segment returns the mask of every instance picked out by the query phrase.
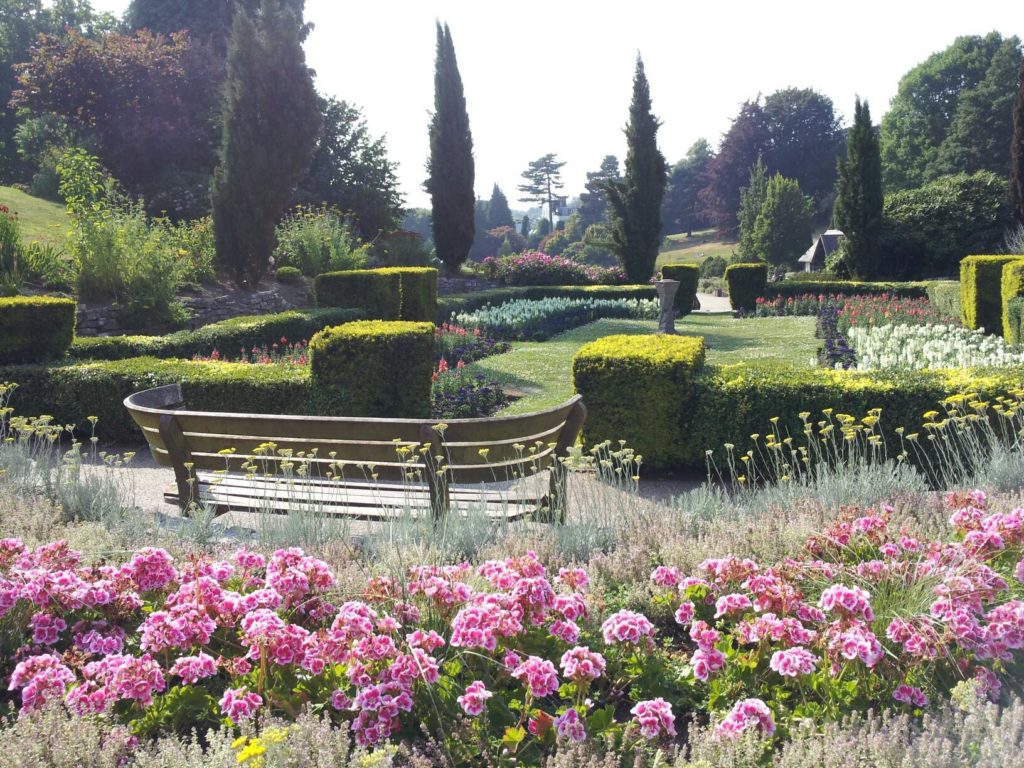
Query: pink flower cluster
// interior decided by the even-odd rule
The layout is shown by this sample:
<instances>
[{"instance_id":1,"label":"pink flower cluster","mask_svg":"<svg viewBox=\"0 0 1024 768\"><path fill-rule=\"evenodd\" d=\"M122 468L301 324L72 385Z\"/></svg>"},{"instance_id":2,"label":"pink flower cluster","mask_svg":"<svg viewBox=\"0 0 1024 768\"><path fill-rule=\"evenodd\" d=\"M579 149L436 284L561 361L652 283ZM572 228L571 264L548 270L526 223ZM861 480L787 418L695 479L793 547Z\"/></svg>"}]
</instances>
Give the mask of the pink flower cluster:
<instances>
[{"instance_id":1,"label":"pink flower cluster","mask_svg":"<svg viewBox=\"0 0 1024 768\"><path fill-rule=\"evenodd\" d=\"M675 718L670 704L660 697L652 700L639 701L630 711L634 716L635 721L640 727L641 736L648 739L654 739L663 734L673 737L676 735Z\"/></svg>"},{"instance_id":2,"label":"pink flower cluster","mask_svg":"<svg viewBox=\"0 0 1024 768\"><path fill-rule=\"evenodd\" d=\"M743 700L736 702L728 716L717 726L716 731L719 735L730 737L738 736L748 729L755 729L770 737L775 731L775 725L772 714L765 702L757 698L748 698Z\"/></svg>"},{"instance_id":3,"label":"pink flower cluster","mask_svg":"<svg viewBox=\"0 0 1024 768\"><path fill-rule=\"evenodd\" d=\"M490 699L494 694L488 691L482 681L476 680L467 687L464 694L458 697L457 701L466 714L474 717L480 715L484 710L487 699Z\"/></svg>"},{"instance_id":4,"label":"pink flower cluster","mask_svg":"<svg viewBox=\"0 0 1024 768\"><path fill-rule=\"evenodd\" d=\"M918 688L902 684L893 692L893 699L899 702L909 704L915 707L922 708L928 706L928 697Z\"/></svg>"},{"instance_id":5,"label":"pink flower cluster","mask_svg":"<svg viewBox=\"0 0 1024 768\"><path fill-rule=\"evenodd\" d=\"M815 654L802 647L795 647L788 649L777 651L773 654L769 664L770 668L783 676L794 677L801 675L808 675L815 672L819 659Z\"/></svg>"},{"instance_id":6,"label":"pink flower cluster","mask_svg":"<svg viewBox=\"0 0 1024 768\"><path fill-rule=\"evenodd\" d=\"M654 626L647 617L642 614L627 610L621 610L609 617L601 626L602 635L605 643L610 644L627 643L653 650L654 642Z\"/></svg>"}]
</instances>

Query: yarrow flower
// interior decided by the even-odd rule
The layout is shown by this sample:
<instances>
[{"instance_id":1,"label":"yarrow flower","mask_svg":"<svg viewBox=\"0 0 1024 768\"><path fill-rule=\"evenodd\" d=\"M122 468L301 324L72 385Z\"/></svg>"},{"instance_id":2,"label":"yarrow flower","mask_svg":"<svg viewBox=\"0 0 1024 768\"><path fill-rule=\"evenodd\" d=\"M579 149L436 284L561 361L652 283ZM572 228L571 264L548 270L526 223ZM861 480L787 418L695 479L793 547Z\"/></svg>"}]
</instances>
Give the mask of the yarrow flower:
<instances>
[{"instance_id":1,"label":"yarrow flower","mask_svg":"<svg viewBox=\"0 0 1024 768\"><path fill-rule=\"evenodd\" d=\"M749 728L757 729L769 736L773 735L775 731L775 726L771 712L767 705L760 698L747 698L736 703L730 713L716 728L716 734L728 737L737 737Z\"/></svg>"},{"instance_id":2,"label":"yarrow flower","mask_svg":"<svg viewBox=\"0 0 1024 768\"><path fill-rule=\"evenodd\" d=\"M486 700L492 697L493 693L487 690L483 682L477 679L467 687L464 694L457 698L457 702L466 714L470 716L478 716L484 711Z\"/></svg>"},{"instance_id":3,"label":"yarrow flower","mask_svg":"<svg viewBox=\"0 0 1024 768\"><path fill-rule=\"evenodd\" d=\"M644 738L651 739L657 738L663 733L668 736L672 737L676 736L676 730L674 724L675 718L672 712L671 705L662 698L658 698L651 700L639 701L630 711L634 716L634 720L639 724L641 734Z\"/></svg>"}]
</instances>

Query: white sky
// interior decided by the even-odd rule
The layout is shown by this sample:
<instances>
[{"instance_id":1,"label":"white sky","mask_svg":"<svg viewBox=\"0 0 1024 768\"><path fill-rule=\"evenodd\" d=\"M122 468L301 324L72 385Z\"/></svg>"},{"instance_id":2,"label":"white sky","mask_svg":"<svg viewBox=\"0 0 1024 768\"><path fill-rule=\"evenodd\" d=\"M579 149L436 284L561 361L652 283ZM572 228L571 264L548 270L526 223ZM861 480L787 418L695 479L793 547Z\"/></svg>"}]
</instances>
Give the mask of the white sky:
<instances>
[{"instance_id":1,"label":"white sky","mask_svg":"<svg viewBox=\"0 0 1024 768\"><path fill-rule=\"evenodd\" d=\"M643 55L655 112L663 122L658 141L670 164L680 159L695 140L705 136L715 147L744 99L791 86L813 88L831 97L840 116L852 115L855 94L869 100L876 123L886 111L902 74L932 53L948 46L956 36L991 32L1024 37L1024 10L1017 0L887 0L848 0L842 3L802 0L681 2L580 0L504 3L458 0L359 0L306 0L306 17L316 25L306 44L308 63L316 70L318 90L360 105L374 135L385 134L409 206L426 206L429 198L421 189L428 150L427 125L433 102L433 64L436 18L450 25L466 95L475 152L477 195L486 199L497 181L515 208L525 209L515 189L529 161L551 151L564 161L565 194L575 195L606 153L625 158L624 134L636 51ZM93 0L94 9L123 13L128 0Z\"/></svg>"}]
</instances>

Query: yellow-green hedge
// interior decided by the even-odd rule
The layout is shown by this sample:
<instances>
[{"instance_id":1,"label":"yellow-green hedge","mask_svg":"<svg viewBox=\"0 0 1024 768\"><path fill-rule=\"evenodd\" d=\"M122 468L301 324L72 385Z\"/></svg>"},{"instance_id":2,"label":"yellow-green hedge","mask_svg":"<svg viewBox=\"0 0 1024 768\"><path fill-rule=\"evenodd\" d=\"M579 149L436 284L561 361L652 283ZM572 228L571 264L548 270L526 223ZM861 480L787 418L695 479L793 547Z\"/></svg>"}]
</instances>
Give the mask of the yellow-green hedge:
<instances>
[{"instance_id":1,"label":"yellow-green hedge","mask_svg":"<svg viewBox=\"0 0 1024 768\"><path fill-rule=\"evenodd\" d=\"M319 274L314 281L314 297L318 307L337 307L356 308L362 310L367 318L383 320L399 320L401 316L401 276L398 270L350 270Z\"/></svg>"},{"instance_id":2,"label":"yellow-green hedge","mask_svg":"<svg viewBox=\"0 0 1024 768\"><path fill-rule=\"evenodd\" d=\"M1001 284L1004 265L1022 259L1018 255L972 255L964 258L960 264L960 274L962 317L964 326L973 329L984 328L986 332L998 334L1002 332L1003 326L1002 297Z\"/></svg>"},{"instance_id":3,"label":"yellow-green hedge","mask_svg":"<svg viewBox=\"0 0 1024 768\"><path fill-rule=\"evenodd\" d=\"M662 269L662 274L665 279L678 280L680 284L675 300L674 305L677 310L677 316L682 317L690 313L693 308L699 282L699 267L694 264L676 264L674 265L665 265Z\"/></svg>"},{"instance_id":4,"label":"yellow-green hedge","mask_svg":"<svg viewBox=\"0 0 1024 768\"><path fill-rule=\"evenodd\" d=\"M756 305L756 299L764 295L767 284L767 265L763 263L732 264L726 268L724 277L727 287L731 305L734 310L753 310Z\"/></svg>"},{"instance_id":5,"label":"yellow-green hedge","mask_svg":"<svg viewBox=\"0 0 1024 768\"><path fill-rule=\"evenodd\" d=\"M322 390L345 410L332 415L409 418L425 418L430 416L431 391L434 350L434 324L424 322L388 321L357 321L340 326L327 328L315 335L310 342L312 383L315 389Z\"/></svg>"},{"instance_id":6,"label":"yellow-green hedge","mask_svg":"<svg viewBox=\"0 0 1024 768\"><path fill-rule=\"evenodd\" d=\"M1024 338L1021 338L1020 321L1011 310L1011 305L1014 300L1024 296L1024 255L1018 260L1004 265L1002 271L1001 286L1003 335L1006 341L1011 344L1024 344Z\"/></svg>"},{"instance_id":7,"label":"yellow-green hedge","mask_svg":"<svg viewBox=\"0 0 1024 768\"><path fill-rule=\"evenodd\" d=\"M375 270L381 272L398 274L400 279L401 303L400 320L419 322L432 322L436 319L438 307L438 272L435 268L421 267L393 267Z\"/></svg>"},{"instance_id":8,"label":"yellow-green hedge","mask_svg":"<svg viewBox=\"0 0 1024 768\"><path fill-rule=\"evenodd\" d=\"M0 364L30 363L58 359L65 355L74 338L77 308L76 302L70 299L47 297L14 297L0 299Z\"/></svg>"},{"instance_id":9,"label":"yellow-green hedge","mask_svg":"<svg viewBox=\"0 0 1024 768\"><path fill-rule=\"evenodd\" d=\"M666 335L616 335L602 338L583 346L573 358L573 383L589 411L584 430L584 442L593 444L606 440L624 440L643 457L644 465L658 469L673 465L683 450L688 437L683 428L690 414L692 381L705 362L704 338Z\"/></svg>"}]
</instances>

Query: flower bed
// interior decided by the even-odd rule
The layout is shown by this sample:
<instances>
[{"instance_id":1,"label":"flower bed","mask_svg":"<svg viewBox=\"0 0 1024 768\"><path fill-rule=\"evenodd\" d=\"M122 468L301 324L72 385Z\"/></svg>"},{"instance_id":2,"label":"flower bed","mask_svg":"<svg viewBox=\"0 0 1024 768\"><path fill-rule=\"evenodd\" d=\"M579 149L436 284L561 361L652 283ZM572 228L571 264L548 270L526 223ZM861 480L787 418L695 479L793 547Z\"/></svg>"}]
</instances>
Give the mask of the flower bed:
<instances>
[{"instance_id":1,"label":"flower bed","mask_svg":"<svg viewBox=\"0 0 1024 768\"><path fill-rule=\"evenodd\" d=\"M872 327L850 327L847 337L856 354L856 368L860 370L911 370L957 368L999 368L1024 364L1024 353L1010 348L1001 337L986 335L983 331L942 324L912 325L891 324Z\"/></svg>"},{"instance_id":2,"label":"flower bed","mask_svg":"<svg viewBox=\"0 0 1024 768\"><path fill-rule=\"evenodd\" d=\"M589 323L599 318L615 317L622 318L656 319L660 312L658 300L652 299L588 299L547 298L536 300L513 300L497 306L488 305L474 311L454 314L452 321L456 325L480 328L482 332L499 339L542 341L568 329Z\"/></svg>"},{"instance_id":3,"label":"flower bed","mask_svg":"<svg viewBox=\"0 0 1024 768\"><path fill-rule=\"evenodd\" d=\"M561 256L553 256L540 252L528 252L495 258L486 257L481 264L482 271L487 278L501 280L505 285L526 286L565 285L613 285L626 283L625 273L619 268L606 268L575 261Z\"/></svg>"},{"instance_id":4,"label":"flower bed","mask_svg":"<svg viewBox=\"0 0 1024 768\"><path fill-rule=\"evenodd\" d=\"M489 381L481 374L473 375L466 371L464 361L460 359L454 367L450 367L446 359L442 357L438 364L437 370L433 373L431 394L432 404L431 413L433 418L453 419L458 418L473 418L491 416L507 403L508 399L502 387L497 382Z\"/></svg>"}]
</instances>

